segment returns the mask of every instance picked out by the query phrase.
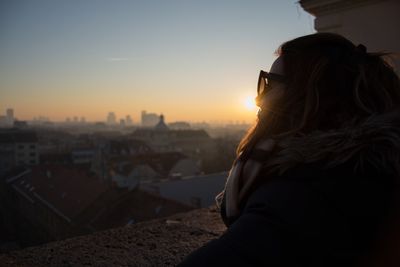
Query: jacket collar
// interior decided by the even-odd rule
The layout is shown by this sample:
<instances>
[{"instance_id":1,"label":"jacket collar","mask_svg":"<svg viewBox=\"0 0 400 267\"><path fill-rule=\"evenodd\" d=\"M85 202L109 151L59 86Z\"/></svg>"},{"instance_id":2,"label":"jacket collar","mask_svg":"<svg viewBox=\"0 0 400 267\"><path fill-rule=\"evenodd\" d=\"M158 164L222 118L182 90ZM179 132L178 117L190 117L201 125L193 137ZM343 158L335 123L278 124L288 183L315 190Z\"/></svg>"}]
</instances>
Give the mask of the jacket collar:
<instances>
[{"instance_id":1,"label":"jacket collar","mask_svg":"<svg viewBox=\"0 0 400 267\"><path fill-rule=\"evenodd\" d=\"M393 112L387 114L370 116L361 123L357 125L328 131L316 131L306 135L285 138L279 141L277 145L276 154L271 157L266 164L272 171L277 171L281 174L295 167L300 164L311 164L315 163L326 168L331 168L350 163L354 163L354 171L361 171L367 166L375 168L378 171L384 173L391 173L400 177L400 112Z\"/></svg>"}]
</instances>

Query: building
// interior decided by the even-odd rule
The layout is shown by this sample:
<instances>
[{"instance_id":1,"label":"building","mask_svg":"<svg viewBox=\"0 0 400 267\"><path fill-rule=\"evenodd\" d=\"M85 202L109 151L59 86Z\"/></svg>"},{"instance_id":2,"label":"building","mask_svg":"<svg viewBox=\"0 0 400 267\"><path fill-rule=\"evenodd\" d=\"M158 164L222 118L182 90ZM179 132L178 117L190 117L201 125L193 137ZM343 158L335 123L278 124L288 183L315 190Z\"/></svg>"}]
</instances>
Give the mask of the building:
<instances>
[{"instance_id":1,"label":"building","mask_svg":"<svg viewBox=\"0 0 400 267\"><path fill-rule=\"evenodd\" d=\"M176 121L178 122L173 122L168 124L168 127L173 130L187 130L191 129L191 125L187 122L181 121Z\"/></svg>"},{"instance_id":2,"label":"building","mask_svg":"<svg viewBox=\"0 0 400 267\"><path fill-rule=\"evenodd\" d=\"M62 165L40 165L27 168L19 173L12 176L8 176L5 180L5 184L8 196L7 199L8 205L18 212L23 219L17 219L18 224L24 221L29 224L31 229L41 229L40 239L45 240L56 240L70 236L76 231L74 222L76 217L88 207L101 194L107 190L107 186L99 181L96 177L90 176L87 171L77 168L72 165L68 166ZM23 226L21 225L16 225L17 228Z\"/></svg>"},{"instance_id":3,"label":"building","mask_svg":"<svg viewBox=\"0 0 400 267\"><path fill-rule=\"evenodd\" d=\"M141 123L142 127L154 127L159 121L159 117L157 114L153 113L147 113L146 111L142 111L141 116Z\"/></svg>"},{"instance_id":4,"label":"building","mask_svg":"<svg viewBox=\"0 0 400 267\"><path fill-rule=\"evenodd\" d=\"M7 124L9 125L13 125L14 121L14 110L12 108L8 108L6 111Z\"/></svg>"},{"instance_id":5,"label":"building","mask_svg":"<svg viewBox=\"0 0 400 267\"><path fill-rule=\"evenodd\" d=\"M159 118L159 122L155 125L154 129L157 131L168 131L169 129L168 127L165 123L165 118L163 114L161 114Z\"/></svg>"},{"instance_id":6,"label":"building","mask_svg":"<svg viewBox=\"0 0 400 267\"><path fill-rule=\"evenodd\" d=\"M130 115L126 115L125 121L126 125L127 126L132 126L133 125L133 121Z\"/></svg>"},{"instance_id":7,"label":"building","mask_svg":"<svg viewBox=\"0 0 400 267\"><path fill-rule=\"evenodd\" d=\"M223 190L228 174L227 172L222 172L220 173L214 173L209 175L205 175L188 177L184 177L181 179L152 182L144 183L140 185L141 189L158 195L166 199L171 199L184 204L197 208L204 207L208 207L215 204L215 196Z\"/></svg>"},{"instance_id":8,"label":"building","mask_svg":"<svg viewBox=\"0 0 400 267\"><path fill-rule=\"evenodd\" d=\"M111 159L116 158L146 154L153 152L151 148L144 142L139 140L125 139L119 139L114 138L110 139L99 141L98 145L98 149L93 157L91 169L95 173L104 180L110 180L108 173L108 166Z\"/></svg>"},{"instance_id":9,"label":"building","mask_svg":"<svg viewBox=\"0 0 400 267\"><path fill-rule=\"evenodd\" d=\"M7 110L6 108L6 114L0 116L0 127L12 127L14 123L15 118L14 115L14 110L12 108L8 108Z\"/></svg>"},{"instance_id":10,"label":"building","mask_svg":"<svg viewBox=\"0 0 400 267\"><path fill-rule=\"evenodd\" d=\"M50 119L48 117L44 116L36 116L38 117L34 117L32 123L36 124L37 125L45 125L50 122Z\"/></svg>"},{"instance_id":11,"label":"building","mask_svg":"<svg viewBox=\"0 0 400 267\"><path fill-rule=\"evenodd\" d=\"M188 156L192 156L200 154L203 149L209 150L213 145L212 140L205 130L170 130L168 126L165 123L163 114L159 116L158 123L152 128L143 128L135 130L130 136L132 139L141 140L148 144L155 152L181 152Z\"/></svg>"},{"instance_id":12,"label":"building","mask_svg":"<svg viewBox=\"0 0 400 267\"><path fill-rule=\"evenodd\" d=\"M7 230L7 240L15 240L23 247L93 232L111 227L118 227L128 225L145 220L166 216L179 212L187 211L193 208L173 200L167 200L158 195L143 191L112 188L86 169L71 165L50 164L17 169L5 175L4 179L0 179L0 211L7 215L1 221L3 228Z\"/></svg>"},{"instance_id":13,"label":"building","mask_svg":"<svg viewBox=\"0 0 400 267\"><path fill-rule=\"evenodd\" d=\"M91 164L96 154L96 149L91 147L86 147L88 148L80 148L72 149L70 156L73 164Z\"/></svg>"},{"instance_id":14,"label":"building","mask_svg":"<svg viewBox=\"0 0 400 267\"><path fill-rule=\"evenodd\" d=\"M91 170L99 176L102 180L107 181L110 185L125 188L134 189L141 181L185 176L199 174L200 170L196 160L191 159L179 152L155 152L143 141L132 139L115 139L107 141L101 145L92 159Z\"/></svg>"},{"instance_id":15,"label":"building","mask_svg":"<svg viewBox=\"0 0 400 267\"><path fill-rule=\"evenodd\" d=\"M0 115L0 127L8 126L7 125L7 117L3 115Z\"/></svg>"},{"instance_id":16,"label":"building","mask_svg":"<svg viewBox=\"0 0 400 267\"><path fill-rule=\"evenodd\" d=\"M400 36L399 32L400 24L400 1L396 0L359 0L355 1L341 0L299 0L300 4L304 10L315 16L314 27L317 32L331 32L340 34L351 40L355 44L362 44L366 46L368 52L385 52L400 53ZM400 74L400 58L393 58L393 64L398 74Z\"/></svg>"},{"instance_id":17,"label":"building","mask_svg":"<svg viewBox=\"0 0 400 267\"><path fill-rule=\"evenodd\" d=\"M117 122L116 116L114 112L109 112L107 118L107 124L110 125L115 125Z\"/></svg>"},{"instance_id":18,"label":"building","mask_svg":"<svg viewBox=\"0 0 400 267\"><path fill-rule=\"evenodd\" d=\"M14 121L14 125L13 123L14 128L23 129L24 129L28 128L28 124L27 121L15 120Z\"/></svg>"},{"instance_id":19,"label":"building","mask_svg":"<svg viewBox=\"0 0 400 267\"><path fill-rule=\"evenodd\" d=\"M147 143L154 151L159 152L181 152L188 156L197 158L196 157L203 153L207 152L211 153L215 145L213 141L207 133L203 130L165 130L161 131L154 128L152 129L138 129L129 136L134 139L141 140Z\"/></svg>"},{"instance_id":20,"label":"building","mask_svg":"<svg viewBox=\"0 0 400 267\"><path fill-rule=\"evenodd\" d=\"M0 131L0 172L8 170L16 166L25 165L35 165L39 164L39 150L38 139L36 133L32 131L27 131L15 129L6 130Z\"/></svg>"},{"instance_id":21,"label":"building","mask_svg":"<svg viewBox=\"0 0 400 267\"><path fill-rule=\"evenodd\" d=\"M149 153L138 155L128 155L110 158L107 162L106 171L109 180L110 180L116 185L121 188L128 188L131 190L137 187L141 183L147 181L151 181L165 179L176 179L181 177L197 175L200 173L199 167L195 160L189 158L178 152L167 152L163 153Z\"/></svg>"}]
</instances>

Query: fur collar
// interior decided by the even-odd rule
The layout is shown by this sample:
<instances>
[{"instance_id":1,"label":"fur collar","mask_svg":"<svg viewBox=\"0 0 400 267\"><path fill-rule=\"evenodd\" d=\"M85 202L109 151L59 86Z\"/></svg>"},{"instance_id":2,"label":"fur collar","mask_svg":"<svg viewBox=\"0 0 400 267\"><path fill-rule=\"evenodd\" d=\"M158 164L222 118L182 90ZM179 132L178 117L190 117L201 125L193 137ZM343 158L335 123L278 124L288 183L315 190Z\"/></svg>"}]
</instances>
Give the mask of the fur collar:
<instances>
[{"instance_id":1,"label":"fur collar","mask_svg":"<svg viewBox=\"0 0 400 267\"><path fill-rule=\"evenodd\" d=\"M324 132L319 131L313 132L307 135L287 138L280 140L276 146L276 154L271 157L266 164L272 171L277 171L281 174L293 168L298 164L317 163L321 163L324 168L332 168L351 161L356 162L354 167L355 171L362 170L366 166L370 166L383 173L393 173L400 177L400 112L387 113L389 114L371 116L358 125Z\"/></svg>"}]
</instances>

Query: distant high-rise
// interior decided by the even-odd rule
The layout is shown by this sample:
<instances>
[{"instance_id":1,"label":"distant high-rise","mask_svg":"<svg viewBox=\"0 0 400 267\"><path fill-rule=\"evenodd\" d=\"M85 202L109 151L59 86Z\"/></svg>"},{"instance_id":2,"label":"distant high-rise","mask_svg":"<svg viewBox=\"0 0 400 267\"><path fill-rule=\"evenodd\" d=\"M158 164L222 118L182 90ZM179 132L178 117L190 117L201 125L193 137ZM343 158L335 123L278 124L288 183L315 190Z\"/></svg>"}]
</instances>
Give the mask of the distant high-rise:
<instances>
[{"instance_id":1,"label":"distant high-rise","mask_svg":"<svg viewBox=\"0 0 400 267\"><path fill-rule=\"evenodd\" d=\"M8 108L6 111L6 113L7 123L11 125L14 123L14 110L12 108Z\"/></svg>"},{"instance_id":2,"label":"distant high-rise","mask_svg":"<svg viewBox=\"0 0 400 267\"><path fill-rule=\"evenodd\" d=\"M133 123L132 119L130 115L126 115L126 117L125 122L127 126L131 126Z\"/></svg>"},{"instance_id":3,"label":"distant high-rise","mask_svg":"<svg viewBox=\"0 0 400 267\"><path fill-rule=\"evenodd\" d=\"M116 116L114 112L109 112L107 118L107 124L111 125L115 125L117 121Z\"/></svg>"},{"instance_id":4,"label":"distant high-rise","mask_svg":"<svg viewBox=\"0 0 400 267\"><path fill-rule=\"evenodd\" d=\"M159 115L158 115L154 113L147 113L146 111L142 111L141 118L141 123L143 127L154 127L159 121Z\"/></svg>"}]
</instances>

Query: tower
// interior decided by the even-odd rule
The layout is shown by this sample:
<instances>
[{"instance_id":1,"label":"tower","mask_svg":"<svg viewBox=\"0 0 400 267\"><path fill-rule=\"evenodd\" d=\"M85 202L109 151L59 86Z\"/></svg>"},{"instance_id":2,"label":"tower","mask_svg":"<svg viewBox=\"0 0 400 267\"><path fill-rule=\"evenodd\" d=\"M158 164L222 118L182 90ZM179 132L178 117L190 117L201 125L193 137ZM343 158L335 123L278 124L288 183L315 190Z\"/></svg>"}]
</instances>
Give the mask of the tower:
<instances>
[{"instance_id":1,"label":"tower","mask_svg":"<svg viewBox=\"0 0 400 267\"><path fill-rule=\"evenodd\" d=\"M14 110L12 108L8 108L6 111L6 116L7 124L12 125L14 122Z\"/></svg>"},{"instance_id":2,"label":"tower","mask_svg":"<svg viewBox=\"0 0 400 267\"><path fill-rule=\"evenodd\" d=\"M164 119L165 119L163 114L161 114L159 118L159 122L158 123L155 127L154 129L158 131L168 131L169 129L167 125L165 123Z\"/></svg>"},{"instance_id":3,"label":"tower","mask_svg":"<svg viewBox=\"0 0 400 267\"><path fill-rule=\"evenodd\" d=\"M115 125L116 123L116 116L114 112L109 112L107 118L107 124L111 125Z\"/></svg>"}]
</instances>

